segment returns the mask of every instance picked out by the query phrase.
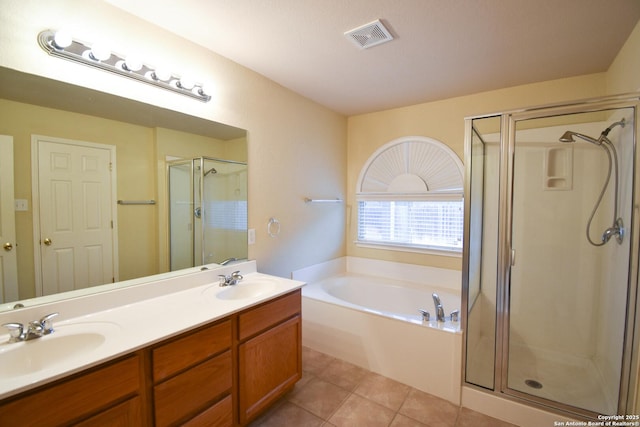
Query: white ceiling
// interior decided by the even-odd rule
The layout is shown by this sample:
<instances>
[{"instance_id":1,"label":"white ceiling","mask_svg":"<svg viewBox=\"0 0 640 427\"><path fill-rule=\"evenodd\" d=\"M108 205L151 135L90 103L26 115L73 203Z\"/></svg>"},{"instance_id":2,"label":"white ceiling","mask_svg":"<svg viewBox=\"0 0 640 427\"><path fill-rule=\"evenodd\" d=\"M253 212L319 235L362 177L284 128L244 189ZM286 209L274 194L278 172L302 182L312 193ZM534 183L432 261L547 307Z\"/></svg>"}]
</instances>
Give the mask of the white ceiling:
<instances>
[{"instance_id":1,"label":"white ceiling","mask_svg":"<svg viewBox=\"0 0 640 427\"><path fill-rule=\"evenodd\" d=\"M529 83L606 71L640 18L640 0L179 0L104 0L109 3L207 48L265 76L278 83L335 111L348 115L370 112ZM380 18L396 39L388 43L361 50L344 36L344 32L368 23Z\"/></svg>"}]
</instances>

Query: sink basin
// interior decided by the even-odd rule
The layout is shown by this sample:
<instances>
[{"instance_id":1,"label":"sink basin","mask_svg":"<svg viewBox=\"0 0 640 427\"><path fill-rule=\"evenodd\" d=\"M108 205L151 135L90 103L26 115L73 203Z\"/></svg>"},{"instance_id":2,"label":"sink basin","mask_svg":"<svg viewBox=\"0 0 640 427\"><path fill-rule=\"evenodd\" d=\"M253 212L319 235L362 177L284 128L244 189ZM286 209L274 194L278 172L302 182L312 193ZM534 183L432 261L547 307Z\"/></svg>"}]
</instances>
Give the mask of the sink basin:
<instances>
[{"instance_id":1,"label":"sink basin","mask_svg":"<svg viewBox=\"0 0 640 427\"><path fill-rule=\"evenodd\" d=\"M251 278L240 282L239 284L223 288L224 290L216 293L216 298L224 300L231 300L244 299L258 297L264 294L271 292L277 288L277 281L270 278L260 277L258 278Z\"/></svg>"},{"instance_id":2,"label":"sink basin","mask_svg":"<svg viewBox=\"0 0 640 427\"><path fill-rule=\"evenodd\" d=\"M119 329L117 325L105 322L88 322L84 323L55 327L55 331L49 335L28 341L16 343L1 343L0 348L0 377L9 378L30 374L54 367L63 363L73 364L83 357L102 346L106 341L109 333L113 333Z\"/></svg>"}]
</instances>

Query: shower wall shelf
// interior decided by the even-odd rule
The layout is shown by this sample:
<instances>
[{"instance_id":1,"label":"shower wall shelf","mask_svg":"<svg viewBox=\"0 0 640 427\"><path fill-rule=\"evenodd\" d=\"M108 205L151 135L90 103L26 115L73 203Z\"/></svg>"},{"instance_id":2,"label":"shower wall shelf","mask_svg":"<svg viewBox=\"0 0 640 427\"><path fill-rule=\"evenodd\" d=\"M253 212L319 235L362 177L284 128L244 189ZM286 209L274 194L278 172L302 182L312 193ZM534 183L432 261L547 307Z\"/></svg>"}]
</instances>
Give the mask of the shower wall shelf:
<instances>
[{"instance_id":1,"label":"shower wall shelf","mask_svg":"<svg viewBox=\"0 0 640 427\"><path fill-rule=\"evenodd\" d=\"M305 203L341 203L344 201L343 200L338 198L334 199L318 199L306 198L304 199Z\"/></svg>"},{"instance_id":2,"label":"shower wall shelf","mask_svg":"<svg viewBox=\"0 0 640 427\"><path fill-rule=\"evenodd\" d=\"M573 186L572 180L573 176L573 147L550 147L545 150L544 165L544 177L543 188L546 190L572 190Z\"/></svg>"},{"instance_id":3,"label":"shower wall shelf","mask_svg":"<svg viewBox=\"0 0 640 427\"><path fill-rule=\"evenodd\" d=\"M116 202L120 205L155 205L157 201L153 200L119 200Z\"/></svg>"}]
</instances>

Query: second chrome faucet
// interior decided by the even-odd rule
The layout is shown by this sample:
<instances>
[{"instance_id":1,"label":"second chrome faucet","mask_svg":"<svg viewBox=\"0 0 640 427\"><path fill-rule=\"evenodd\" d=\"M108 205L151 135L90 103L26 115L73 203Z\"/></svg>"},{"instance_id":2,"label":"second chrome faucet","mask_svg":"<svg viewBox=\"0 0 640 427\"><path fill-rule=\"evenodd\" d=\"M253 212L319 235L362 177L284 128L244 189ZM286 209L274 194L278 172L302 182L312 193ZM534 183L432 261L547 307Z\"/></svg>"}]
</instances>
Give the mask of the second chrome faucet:
<instances>
[{"instance_id":1,"label":"second chrome faucet","mask_svg":"<svg viewBox=\"0 0 640 427\"><path fill-rule=\"evenodd\" d=\"M54 332L52 319L60 313L51 313L38 320L29 322L28 326L20 323L8 323L1 325L8 329L10 337L9 342L14 342L27 341L41 337L50 334Z\"/></svg>"},{"instance_id":2,"label":"second chrome faucet","mask_svg":"<svg viewBox=\"0 0 640 427\"><path fill-rule=\"evenodd\" d=\"M219 286L223 287L226 286L232 286L238 284L243 278L243 277L240 273L240 271L236 271L231 274L232 275L227 276L223 275L219 275Z\"/></svg>"}]
</instances>

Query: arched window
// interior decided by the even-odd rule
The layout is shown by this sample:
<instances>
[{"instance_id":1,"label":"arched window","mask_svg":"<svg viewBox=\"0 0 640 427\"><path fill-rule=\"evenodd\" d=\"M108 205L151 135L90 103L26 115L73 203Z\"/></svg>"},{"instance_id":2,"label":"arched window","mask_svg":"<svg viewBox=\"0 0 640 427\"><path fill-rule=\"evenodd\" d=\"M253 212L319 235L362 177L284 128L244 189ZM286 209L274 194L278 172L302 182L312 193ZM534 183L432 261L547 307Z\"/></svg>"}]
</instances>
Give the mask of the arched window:
<instances>
[{"instance_id":1,"label":"arched window","mask_svg":"<svg viewBox=\"0 0 640 427\"><path fill-rule=\"evenodd\" d=\"M358 234L356 244L363 246L385 247L389 249L445 253L459 255L462 249L463 225L463 169L461 161L451 149L441 142L428 137L413 136L396 139L382 146L368 159L358 178L356 197L358 204Z\"/></svg>"}]
</instances>

